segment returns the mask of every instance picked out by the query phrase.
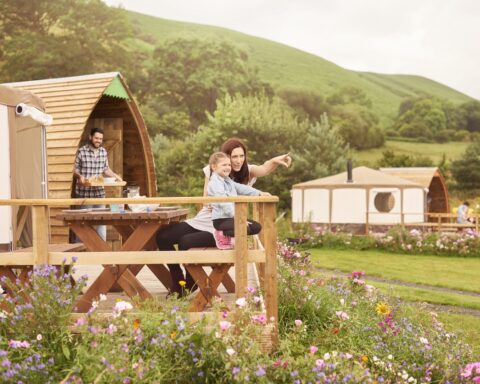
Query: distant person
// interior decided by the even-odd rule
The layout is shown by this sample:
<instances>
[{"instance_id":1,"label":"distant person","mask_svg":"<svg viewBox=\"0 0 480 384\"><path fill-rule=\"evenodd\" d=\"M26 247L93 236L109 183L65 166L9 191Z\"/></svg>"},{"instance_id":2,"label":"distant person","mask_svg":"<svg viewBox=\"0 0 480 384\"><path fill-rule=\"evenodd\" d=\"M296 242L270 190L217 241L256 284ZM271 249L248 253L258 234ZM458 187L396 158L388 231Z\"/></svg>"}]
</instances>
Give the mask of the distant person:
<instances>
[{"instance_id":1,"label":"distant person","mask_svg":"<svg viewBox=\"0 0 480 384\"><path fill-rule=\"evenodd\" d=\"M466 201L458 207L457 212L457 223L462 224L466 224L470 223L470 220L468 214L470 205L468 201Z\"/></svg>"},{"instance_id":2,"label":"distant person","mask_svg":"<svg viewBox=\"0 0 480 384\"><path fill-rule=\"evenodd\" d=\"M220 152L216 152L210 156L209 165L212 171L207 188L207 192L208 196L229 196L248 195L252 196L269 195L269 193L263 192L247 185L235 182L229 177L232 169L230 157L226 153ZM215 230L214 236L217 247L221 249L228 249L233 248L234 226L235 228L234 218L235 208L233 203L212 203L212 219ZM257 222L248 220L247 223L247 235L259 234L262 226Z\"/></svg>"},{"instance_id":3,"label":"distant person","mask_svg":"<svg viewBox=\"0 0 480 384\"><path fill-rule=\"evenodd\" d=\"M116 181L122 181L122 178L111 170L108 163L107 151L102 146L104 133L101 128L92 128L89 137L89 143L79 148L76 155L74 166L73 174L76 181L75 186L74 197L79 198L105 198L105 190L103 186L96 186L94 187L88 186L88 180L93 177L104 176L115 177ZM106 225L97 226L97 232L102 239L106 240ZM79 208L103 208L105 205L83 205Z\"/></svg>"}]
</instances>

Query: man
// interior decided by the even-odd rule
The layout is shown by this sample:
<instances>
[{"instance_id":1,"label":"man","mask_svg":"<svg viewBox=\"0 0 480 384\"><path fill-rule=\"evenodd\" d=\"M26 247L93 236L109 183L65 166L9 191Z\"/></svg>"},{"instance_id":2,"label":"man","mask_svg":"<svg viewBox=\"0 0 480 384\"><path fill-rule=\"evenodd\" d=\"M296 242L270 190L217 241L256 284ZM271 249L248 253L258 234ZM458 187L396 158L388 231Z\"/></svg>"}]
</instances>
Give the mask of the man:
<instances>
[{"instance_id":1,"label":"man","mask_svg":"<svg viewBox=\"0 0 480 384\"><path fill-rule=\"evenodd\" d=\"M470 220L469 217L469 207L470 205L468 201L466 201L458 207L457 212L457 223L462 224L468 224Z\"/></svg>"},{"instance_id":2,"label":"man","mask_svg":"<svg viewBox=\"0 0 480 384\"><path fill-rule=\"evenodd\" d=\"M122 181L122 178L111 170L108 163L107 151L102 146L104 133L101 128L92 128L90 132L89 143L79 148L76 156L73 174L76 180L75 187L75 197L80 198L105 198L105 192L104 187L97 186L93 187L86 185L89 179L94 176L107 175L105 176L114 177L118 181ZM97 226L97 233L106 241L106 226ZM104 207L103 205L85 205L80 208L89 208Z\"/></svg>"}]
</instances>

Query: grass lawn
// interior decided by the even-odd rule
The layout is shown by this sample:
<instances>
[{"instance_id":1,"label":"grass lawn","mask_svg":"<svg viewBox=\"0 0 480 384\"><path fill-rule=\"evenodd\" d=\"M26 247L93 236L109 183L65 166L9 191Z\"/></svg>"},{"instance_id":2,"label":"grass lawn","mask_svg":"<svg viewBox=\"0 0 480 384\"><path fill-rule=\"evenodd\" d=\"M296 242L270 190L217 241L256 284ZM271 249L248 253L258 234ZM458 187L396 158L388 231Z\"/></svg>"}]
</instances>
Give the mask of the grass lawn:
<instances>
[{"instance_id":1,"label":"grass lawn","mask_svg":"<svg viewBox=\"0 0 480 384\"><path fill-rule=\"evenodd\" d=\"M399 254L394 254L376 250L362 251L331 249L311 249L313 264L319 268L336 269L345 272L350 272L355 270L365 272L368 280L368 275L375 276L391 280L398 280L408 282L449 288L480 293L480 280L478 276L480 269L480 258L472 258Z\"/></svg>"},{"instance_id":2,"label":"grass lawn","mask_svg":"<svg viewBox=\"0 0 480 384\"><path fill-rule=\"evenodd\" d=\"M458 334L469 344L474 348L475 357L475 361L480 361L480 317L460 314L440 313L438 315L439 320L444 324L447 330L452 331Z\"/></svg>"},{"instance_id":3,"label":"grass lawn","mask_svg":"<svg viewBox=\"0 0 480 384\"><path fill-rule=\"evenodd\" d=\"M402 154L413 156L426 156L432 159L435 164L438 164L445 153L447 160L451 161L459 158L464 152L469 143L464 142L434 143L422 143L395 141L389 141L387 140L382 148L377 148L361 151L354 151L354 159L357 161L355 166L364 165L375 166L378 161L382 158L382 153L387 150L393 150L397 155Z\"/></svg>"}]
</instances>

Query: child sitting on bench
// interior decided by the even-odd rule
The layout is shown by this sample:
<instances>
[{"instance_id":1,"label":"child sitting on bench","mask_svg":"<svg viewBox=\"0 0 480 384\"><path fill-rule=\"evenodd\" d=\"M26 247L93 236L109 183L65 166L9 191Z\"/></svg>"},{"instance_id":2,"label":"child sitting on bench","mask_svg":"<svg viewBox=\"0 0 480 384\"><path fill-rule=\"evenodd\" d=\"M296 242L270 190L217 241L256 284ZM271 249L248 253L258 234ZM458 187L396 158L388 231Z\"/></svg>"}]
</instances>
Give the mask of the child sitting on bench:
<instances>
[{"instance_id":1,"label":"child sitting on bench","mask_svg":"<svg viewBox=\"0 0 480 384\"><path fill-rule=\"evenodd\" d=\"M242 184L234 182L229 176L231 169L231 162L229 156L222 152L217 152L211 155L209 162L212 173L208 186L208 196L228 196L249 195L253 196L270 195L269 193L260 191L252 187ZM213 225L215 229L215 238L216 244L219 249L229 249L233 248L234 242L234 203L212 203L213 210L212 213ZM259 233L261 229L261 224L250 219L247 223L247 235L254 235Z\"/></svg>"}]
</instances>

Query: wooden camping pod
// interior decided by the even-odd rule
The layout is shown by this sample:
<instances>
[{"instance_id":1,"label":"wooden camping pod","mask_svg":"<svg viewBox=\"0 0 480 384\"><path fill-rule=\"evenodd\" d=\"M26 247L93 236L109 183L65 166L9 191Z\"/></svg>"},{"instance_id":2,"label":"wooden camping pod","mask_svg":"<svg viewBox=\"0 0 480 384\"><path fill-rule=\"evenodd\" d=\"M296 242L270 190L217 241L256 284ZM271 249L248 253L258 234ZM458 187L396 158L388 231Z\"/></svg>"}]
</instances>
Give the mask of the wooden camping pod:
<instances>
[{"instance_id":1,"label":"wooden camping pod","mask_svg":"<svg viewBox=\"0 0 480 384\"><path fill-rule=\"evenodd\" d=\"M426 212L435 213L449 213L450 211L448 189L444 179L440 171L437 167L402 167L400 168L380 168L380 171L388 174L406 179L421 185L428 190Z\"/></svg>"},{"instance_id":2,"label":"wooden camping pod","mask_svg":"<svg viewBox=\"0 0 480 384\"><path fill-rule=\"evenodd\" d=\"M53 124L47 128L48 198L71 198L73 164L77 150L88 138L90 129L95 126L105 129L104 145L109 154L109 163L113 171L119 174L130 184L139 185L141 195L156 196L156 181L153 156L145 123L124 78L117 72L13 83L6 85L30 91L41 97L45 104L46 112L53 117ZM55 207L50 210L50 241L54 243L68 243L68 227L54 218L63 207Z\"/></svg>"}]
</instances>

